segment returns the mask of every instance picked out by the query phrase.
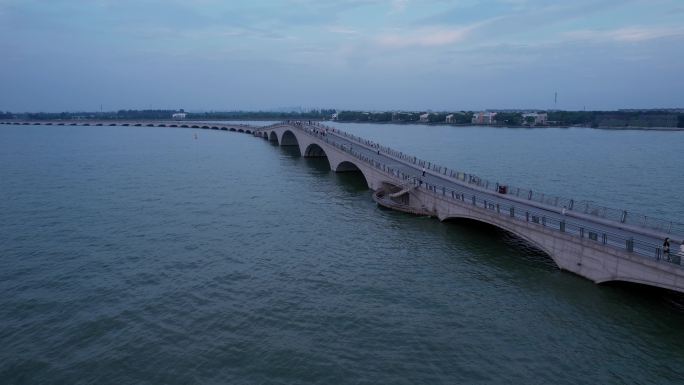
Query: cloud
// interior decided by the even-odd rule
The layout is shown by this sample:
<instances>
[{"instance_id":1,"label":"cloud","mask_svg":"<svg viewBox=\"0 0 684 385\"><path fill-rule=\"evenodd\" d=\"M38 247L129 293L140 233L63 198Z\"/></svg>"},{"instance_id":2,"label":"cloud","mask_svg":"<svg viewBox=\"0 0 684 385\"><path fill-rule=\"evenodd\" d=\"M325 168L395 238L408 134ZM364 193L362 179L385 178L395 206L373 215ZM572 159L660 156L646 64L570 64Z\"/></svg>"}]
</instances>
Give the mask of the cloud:
<instances>
[{"instance_id":1,"label":"cloud","mask_svg":"<svg viewBox=\"0 0 684 385\"><path fill-rule=\"evenodd\" d=\"M421 28L413 31L396 33L383 34L375 38L375 42L381 46L387 48L401 48L417 46L418 47L433 47L449 45L463 41L470 33L474 28L472 25L467 27L454 28L446 27L437 27Z\"/></svg>"},{"instance_id":2,"label":"cloud","mask_svg":"<svg viewBox=\"0 0 684 385\"><path fill-rule=\"evenodd\" d=\"M669 37L680 36L684 35L684 28L680 27L629 27L611 30L579 30L566 32L565 36L571 39L580 40L585 40L599 42L613 41L616 42L633 43Z\"/></svg>"},{"instance_id":3,"label":"cloud","mask_svg":"<svg viewBox=\"0 0 684 385\"><path fill-rule=\"evenodd\" d=\"M395 13L399 13L404 11L408 5L409 1L410 0L392 0L392 12Z\"/></svg>"},{"instance_id":4,"label":"cloud","mask_svg":"<svg viewBox=\"0 0 684 385\"><path fill-rule=\"evenodd\" d=\"M328 31L332 33L340 34L345 35L358 35L360 31L351 28L340 26L332 26L327 28Z\"/></svg>"}]
</instances>

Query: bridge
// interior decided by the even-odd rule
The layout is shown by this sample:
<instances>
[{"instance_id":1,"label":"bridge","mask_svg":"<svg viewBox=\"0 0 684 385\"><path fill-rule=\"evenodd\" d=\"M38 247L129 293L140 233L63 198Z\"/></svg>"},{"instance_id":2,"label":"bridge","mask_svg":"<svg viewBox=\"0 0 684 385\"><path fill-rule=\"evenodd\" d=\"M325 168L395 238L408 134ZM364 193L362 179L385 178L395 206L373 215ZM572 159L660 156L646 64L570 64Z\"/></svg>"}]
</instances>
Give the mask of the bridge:
<instances>
[{"instance_id":1,"label":"bridge","mask_svg":"<svg viewBox=\"0 0 684 385\"><path fill-rule=\"evenodd\" d=\"M475 175L450 169L315 122L285 122L263 127L240 124L214 124L199 122L155 122L89 121L19 122L13 121L0 124L31 125L175 127L220 130L246 133L285 146L297 147L303 157L327 158L331 170L338 172L360 172L373 192L373 198L379 205L414 214L433 216L442 221L453 219L467 219L489 224L513 234L547 254L560 269L571 272L597 283L616 281L629 282L684 292L684 256L676 253L684 240L684 224L653 218L628 211L611 209L589 202L551 196L534 191L483 180ZM671 253L667 253L663 248L663 240L670 238Z\"/></svg>"}]
</instances>

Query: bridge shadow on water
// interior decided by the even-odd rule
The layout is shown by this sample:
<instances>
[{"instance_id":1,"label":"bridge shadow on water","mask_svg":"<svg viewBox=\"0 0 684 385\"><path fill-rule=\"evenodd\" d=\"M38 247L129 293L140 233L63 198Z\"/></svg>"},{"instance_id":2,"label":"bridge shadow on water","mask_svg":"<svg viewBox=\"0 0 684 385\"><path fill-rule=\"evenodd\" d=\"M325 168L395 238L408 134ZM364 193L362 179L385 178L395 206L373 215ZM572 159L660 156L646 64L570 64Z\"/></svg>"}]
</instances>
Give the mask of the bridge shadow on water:
<instances>
[{"instance_id":1,"label":"bridge shadow on water","mask_svg":"<svg viewBox=\"0 0 684 385\"><path fill-rule=\"evenodd\" d=\"M632 301L636 299L645 304L654 305L664 305L680 314L684 314L684 293L680 293L665 289L637 283L618 281L612 281L598 285L603 289L615 295L627 297Z\"/></svg>"},{"instance_id":2,"label":"bridge shadow on water","mask_svg":"<svg viewBox=\"0 0 684 385\"><path fill-rule=\"evenodd\" d=\"M369 190L368 185L362 173L360 172L343 172L341 173L335 173L335 178L341 187L345 189L346 192L364 192Z\"/></svg>"},{"instance_id":3,"label":"bridge shadow on water","mask_svg":"<svg viewBox=\"0 0 684 385\"><path fill-rule=\"evenodd\" d=\"M306 168L310 174L323 177L331 177L331 173L339 185L346 192L363 192L369 190L368 184L363 175L360 171L332 172L327 157L302 157L298 146L280 146L282 154L296 162L303 162L306 166ZM278 146L277 143L271 142L271 145Z\"/></svg>"},{"instance_id":4,"label":"bridge shadow on water","mask_svg":"<svg viewBox=\"0 0 684 385\"><path fill-rule=\"evenodd\" d=\"M684 294L646 285L619 281L614 281L597 285L586 279L567 272L557 276L548 274L559 270L551 256L512 233L492 225L469 219L450 219L442 223L443 233L447 241L467 244L468 248L484 259L483 263L494 263L508 271L532 272L536 271L544 274L546 279L558 279L559 288L566 287L570 290L579 290L588 292L598 290L602 296L610 297L612 301L632 305L636 299L642 305L650 307L654 306L671 310L680 314L684 314Z\"/></svg>"},{"instance_id":5,"label":"bridge shadow on water","mask_svg":"<svg viewBox=\"0 0 684 385\"><path fill-rule=\"evenodd\" d=\"M467 242L476 251L484 251L487 257L494 256L499 257L497 263L511 263L520 266L521 263L527 266L549 270L557 269L555 262L548 254L512 233L492 225L469 219L454 218L442 222L444 235L447 239L462 242Z\"/></svg>"}]
</instances>

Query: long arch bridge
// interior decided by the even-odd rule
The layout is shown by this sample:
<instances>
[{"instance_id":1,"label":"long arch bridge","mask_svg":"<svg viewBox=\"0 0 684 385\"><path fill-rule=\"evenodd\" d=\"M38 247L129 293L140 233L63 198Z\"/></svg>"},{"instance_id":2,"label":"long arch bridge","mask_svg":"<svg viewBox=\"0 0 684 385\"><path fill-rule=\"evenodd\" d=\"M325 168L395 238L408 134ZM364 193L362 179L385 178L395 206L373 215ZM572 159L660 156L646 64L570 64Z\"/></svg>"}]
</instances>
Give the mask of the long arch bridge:
<instances>
[{"instance_id":1,"label":"long arch bridge","mask_svg":"<svg viewBox=\"0 0 684 385\"><path fill-rule=\"evenodd\" d=\"M240 124L221 124L197 122L62 121L44 122L21 122L13 121L0 124L31 125L177 127L220 130L247 133L284 146L296 146L303 157L326 157L334 172L360 172L373 192L373 199L381 205L405 212L436 217L443 221L463 218L490 224L513 234L548 254L558 267L598 283L614 281L630 282L684 292L684 256L676 254L684 240L684 224L652 218L631 212L598 206L593 203L543 195L533 191L486 181L474 175L443 167L316 122L285 122L263 127ZM663 249L663 240L670 238L670 254Z\"/></svg>"}]
</instances>

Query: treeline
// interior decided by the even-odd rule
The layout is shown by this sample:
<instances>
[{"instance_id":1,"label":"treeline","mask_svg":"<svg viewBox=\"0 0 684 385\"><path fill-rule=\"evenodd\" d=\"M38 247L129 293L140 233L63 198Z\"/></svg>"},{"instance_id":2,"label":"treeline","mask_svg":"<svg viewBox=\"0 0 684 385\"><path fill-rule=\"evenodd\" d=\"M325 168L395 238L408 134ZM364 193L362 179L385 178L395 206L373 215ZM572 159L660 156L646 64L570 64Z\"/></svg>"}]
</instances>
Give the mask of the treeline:
<instances>
[{"instance_id":1,"label":"treeline","mask_svg":"<svg viewBox=\"0 0 684 385\"><path fill-rule=\"evenodd\" d=\"M315 109L313 110L298 112L284 112L262 111L242 111L220 112L187 113L186 119L191 120L298 120L328 120L335 113L335 109Z\"/></svg>"},{"instance_id":2,"label":"treeline","mask_svg":"<svg viewBox=\"0 0 684 385\"><path fill-rule=\"evenodd\" d=\"M375 112L353 111L342 111L337 114L337 120L343 122L399 122L408 123L420 121L421 116L427 114L427 121L431 123L442 123L446 122L447 116L452 115L450 122L456 124L470 124L474 113L462 111L453 113L448 113L444 112L440 113L414 112Z\"/></svg>"},{"instance_id":3,"label":"treeline","mask_svg":"<svg viewBox=\"0 0 684 385\"><path fill-rule=\"evenodd\" d=\"M309 111L293 112L253 111L232 111L190 112L186 113L186 120L329 120L334 118L341 122L377 122L412 123L421 121L421 116L425 117L425 122L436 124L470 124L475 113L471 111L445 112L425 112L387 111L373 112L348 110L337 112L333 109L314 109ZM684 128L684 110L619 110L617 111L548 111L545 126L577 126L618 128L623 127L675 127ZM129 109L109 112L13 113L0 110L0 119L5 120L19 119L25 120L169 120L179 110L154 109L134 110ZM529 116L526 120L520 111L497 111L494 124L512 126L530 125Z\"/></svg>"},{"instance_id":4,"label":"treeline","mask_svg":"<svg viewBox=\"0 0 684 385\"><path fill-rule=\"evenodd\" d=\"M623 127L675 127L684 128L684 114L680 112L673 112L664 110L632 111L624 111L552 111L548 112L548 119L550 124L587 126L592 127L612 127L616 128Z\"/></svg>"},{"instance_id":5,"label":"treeline","mask_svg":"<svg viewBox=\"0 0 684 385\"><path fill-rule=\"evenodd\" d=\"M72 112L50 113L41 112L37 113L7 113L0 112L0 119L43 120L81 120L85 119L94 120L167 120L172 119L172 115L183 110L172 110L150 109L148 110L121 110L113 112ZM186 112L186 120L302 120L321 120L330 119L335 109L317 109L308 111L298 112L247 111L211 112Z\"/></svg>"},{"instance_id":6,"label":"treeline","mask_svg":"<svg viewBox=\"0 0 684 385\"><path fill-rule=\"evenodd\" d=\"M611 127L616 128L625 127L675 127L684 128L684 114L680 111L657 110L625 111L548 111L545 125L554 126L568 126ZM342 111L337 114L337 120L341 122L391 122L408 123L421 121L421 116L427 115L426 123L445 124L470 124L475 113L471 111L449 112L381 112L349 111ZM523 112L513 111L496 111L495 125L518 126L535 124L533 117L525 117ZM539 113L544 111L534 111Z\"/></svg>"}]
</instances>

